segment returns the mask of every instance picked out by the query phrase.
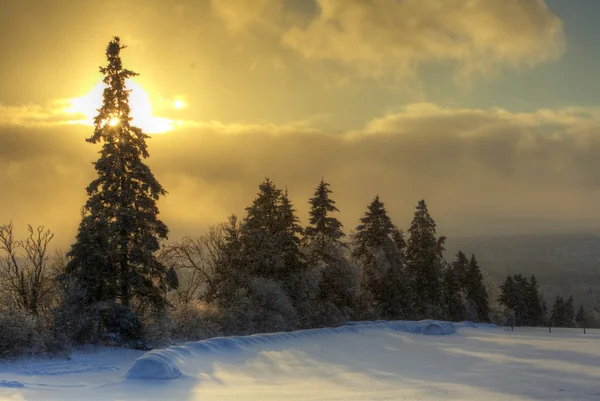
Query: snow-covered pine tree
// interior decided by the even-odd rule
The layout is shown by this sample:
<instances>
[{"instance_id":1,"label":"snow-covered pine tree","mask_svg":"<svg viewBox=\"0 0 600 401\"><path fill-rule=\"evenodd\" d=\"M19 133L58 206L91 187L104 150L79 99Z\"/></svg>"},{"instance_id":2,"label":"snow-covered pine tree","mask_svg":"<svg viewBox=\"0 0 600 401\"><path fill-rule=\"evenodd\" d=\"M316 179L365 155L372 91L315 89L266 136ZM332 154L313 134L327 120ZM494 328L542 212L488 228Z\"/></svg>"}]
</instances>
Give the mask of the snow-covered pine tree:
<instances>
[{"instance_id":1,"label":"snow-covered pine tree","mask_svg":"<svg viewBox=\"0 0 600 401\"><path fill-rule=\"evenodd\" d=\"M559 327L567 327L567 323L565 317L565 303L563 297L557 296L553 305L551 313L550 320L552 326Z\"/></svg>"},{"instance_id":2,"label":"snow-covered pine tree","mask_svg":"<svg viewBox=\"0 0 600 401\"><path fill-rule=\"evenodd\" d=\"M240 234L241 228L240 223L236 215L231 215L223 227L224 234L221 246L218 250L217 262L215 266L214 276L211 278L212 284L208 288L204 298L207 302L215 302L221 306L227 307L232 304L237 289L242 288L248 281L247 273L242 257L242 245L240 239Z\"/></svg>"},{"instance_id":3,"label":"snow-covered pine tree","mask_svg":"<svg viewBox=\"0 0 600 401\"><path fill-rule=\"evenodd\" d=\"M128 307L133 297L142 298L157 306L162 306L166 302L161 288L165 287L165 277L167 270L155 257L155 251L159 250L159 240L167 238L168 228L158 217L157 199L167 194L143 160L149 156L146 140L150 137L139 128L131 125L129 92L126 88L126 80L139 74L123 68L120 53L124 47L117 36L107 46L106 55L109 64L99 69L104 76L103 82L107 85L103 93L103 102L94 121L94 133L87 141L92 144L103 143L99 158L94 164L98 177L90 183L87 189L88 198L76 242L70 250L71 261L67 271L78 280L95 301L117 297L123 306ZM98 290L94 285L100 285L102 289Z\"/></svg>"},{"instance_id":4,"label":"snow-covered pine tree","mask_svg":"<svg viewBox=\"0 0 600 401\"><path fill-rule=\"evenodd\" d=\"M472 255L468 265L466 284L466 297L468 301L473 303L477 311L477 321L482 322L489 322L489 309L488 296L483 279L483 277L477 261L474 254Z\"/></svg>"},{"instance_id":5,"label":"snow-covered pine tree","mask_svg":"<svg viewBox=\"0 0 600 401\"><path fill-rule=\"evenodd\" d=\"M335 205L335 201L329 197L332 192L329 188L330 184L321 179L313 197L308 200L311 207L309 212L310 224L304 231L303 243L311 267L318 269L321 275L321 282L319 288L319 305L317 305L321 310L321 318L318 324L334 324L341 323L351 318L351 311L355 303L358 274L356 267L347 256L347 246L342 241L345 235L342 230L343 226L336 217L330 215L339 211Z\"/></svg>"},{"instance_id":6,"label":"snow-covered pine tree","mask_svg":"<svg viewBox=\"0 0 600 401\"><path fill-rule=\"evenodd\" d=\"M267 278L283 278L285 271L284 255L280 247L280 232L283 226L281 219L280 201L282 193L268 177L259 186L259 191L251 206L246 208L247 215L242 224L239 237L243 262L250 274Z\"/></svg>"},{"instance_id":7,"label":"snow-covered pine tree","mask_svg":"<svg viewBox=\"0 0 600 401\"><path fill-rule=\"evenodd\" d=\"M581 328L587 328L588 326L588 319L587 314L582 304L580 307L577 312L575 319L577 326Z\"/></svg>"},{"instance_id":8,"label":"snow-covered pine tree","mask_svg":"<svg viewBox=\"0 0 600 401\"><path fill-rule=\"evenodd\" d=\"M310 217L309 221L310 225L305 230L304 241L311 257L323 258L326 253L327 246L334 244L341 244L341 240L345 236L342 225L336 217L331 217L330 214L334 212L340 212L335 205L335 201L328 196L333 192L329 188L330 184L325 182L323 177L315 192L314 197L309 200L311 207L309 213Z\"/></svg>"},{"instance_id":9,"label":"snow-covered pine tree","mask_svg":"<svg viewBox=\"0 0 600 401\"><path fill-rule=\"evenodd\" d=\"M446 308L445 315L445 319L452 321L461 321L466 319L466 311L463 293L463 289L461 283L461 273L460 266L461 260L458 259L445 267L444 274L444 303Z\"/></svg>"},{"instance_id":10,"label":"snow-covered pine tree","mask_svg":"<svg viewBox=\"0 0 600 401\"><path fill-rule=\"evenodd\" d=\"M406 264L414 284L414 288L416 307L416 313L419 318L442 318L444 309L443 300L443 268L444 262L440 251L441 247L440 241L436 236L436 225L429 213L425 201L420 200L412 222L408 231L410 236L407 243L406 252Z\"/></svg>"},{"instance_id":11,"label":"snow-covered pine tree","mask_svg":"<svg viewBox=\"0 0 600 401\"><path fill-rule=\"evenodd\" d=\"M565 304L564 316L565 326L568 327L576 327L575 316L576 318L576 316L573 297L571 296L570 295Z\"/></svg>"},{"instance_id":12,"label":"snow-covered pine tree","mask_svg":"<svg viewBox=\"0 0 600 401\"><path fill-rule=\"evenodd\" d=\"M404 262L401 252L394 240L395 227L388 216L383 203L377 195L368 207L368 210L360 220L361 224L357 226L354 241L354 257L360 261L363 269L363 283L375 303L374 307L379 318L390 319L400 319L412 316L412 299L411 286L406 274Z\"/></svg>"},{"instance_id":13,"label":"snow-covered pine tree","mask_svg":"<svg viewBox=\"0 0 600 401\"><path fill-rule=\"evenodd\" d=\"M288 196L287 188L281 194L279 201L279 216L280 226L278 232L278 241L284 256L284 263L288 272L294 272L306 266L306 261L300 247L301 241L301 237L304 231L300 224L300 220L295 214L296 211Z\"/></svg>"},{"instance_id":14,"label":"snow-covered pine tree","mask_svg":"<svg viewBox=\"0 0 600 401\"><path fill-rule=\"evenodd\" d=\"M528 320L528 324L534 326L539 326L545 324L545 319L544 315L543 304L540 296L539 289L535 275L532 275L529 283L529 287L525 295L528 313L527 312Z\"/></svg>"}]
</instances>

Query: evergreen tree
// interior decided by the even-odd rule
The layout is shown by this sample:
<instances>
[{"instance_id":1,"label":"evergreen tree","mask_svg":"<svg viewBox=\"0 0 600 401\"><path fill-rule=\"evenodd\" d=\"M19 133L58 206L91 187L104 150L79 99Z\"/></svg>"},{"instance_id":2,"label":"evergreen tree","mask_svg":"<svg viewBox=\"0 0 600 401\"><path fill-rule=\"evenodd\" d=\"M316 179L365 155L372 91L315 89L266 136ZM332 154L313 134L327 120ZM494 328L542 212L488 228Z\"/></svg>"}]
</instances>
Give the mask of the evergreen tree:
<instances>
[{"instance_id":1,"label":"evergreen tree","mask_svg":"<svg viewBox=\"0 0 600 401\"><path fill-rule=\"evenodd\" d=\"M447 266L444 272L444 297L445 295L444 303L446 307L446 319L452 321L458 322L466 319L466 314L465 305L461 283L459 269L459 260L458 260Z\"/></svg>"},{"instance_id":2,"label":"evergreen tree","mask_svg":"<svg viewBox=\"0 0 600 401\"><path fill-rule=\"evenodd\" d=\"M564 315L565 327L576 327L575 317L576 317L573 297L571 295L566 302L565 305Z\"/></svg>"},{"instance_id":3,"label":"evergreen tree","mask_svg":"<svg viewBox=\"0 0 600 401\"><path fill-rule=\"evenodd\" d=\"M530 280L529 287L525 296L528 310L527 314L528 318L528 324L532 326L539 326L545 323L543 306L539 292L539 289L535 275L532 275Z\"/></svg>"},{"instance_id":4,"label":"evergreen tree","mask_svg":"<svg viewBox=\"0 0 600 401\"><path fill-rule=\"evenodd\" d=\"M467 273L465 281L466 285L466 299L474 304L477 312L477 316L476 320L480 322L489 322L489 308L488 297L483 278L483 276L476 260L475 255L472 255L468 265Z\"/></svg>"},{"instance_id":5,"label":"evergreen tree","mask_svg":"<svg viewBox=\"0 0 600 401\"><path fill-rule=\"evenodd\" d=\"M388 215L383 203L377 195L368 207L364 217L360 218L361 224L357 227L354 242L354 255L357 260L361 261L363 269L363 282L366 287L364 292L373 300L375 311L379 318L394 319L406 318L412 314L412 297L410 285L406 275L404 263L401 252L394 240L396 229Z\"/></svg>"},{"instance_id":6,"label":"evergreen tree","mask_svg":"<svg viewBox=\"0 0 600 401\"><path fill-rule=\"evenodd\" d=\"M395 226L392 233L392 237L395 244L401 254L403 258L404 261L405 259L405 254L407 243L404 237L404 232L396 227Z\"/></svg>"},{"instance_id":7,"label":"evergreen tree","mask_svg":"<svg viewBox=\"0 0 600 401\"><path fill-rule=\"evenodd\" d=\"M343 226L336 217L332 217L330 213L339 212L335 205L335 201L330 198L331 191L328 184L322 179L313 196L309 201L311 208L309 212L310 218L310 225L306 228L303 240L311 265L318 268L320 272L319 298L322 317L318 324L337 324L349 319L351 311L355 304L357 279L357 269L349 260L346 254L346 245L342 241L345 235L342 230Z\"/></svg>"},{"instance_id":8,"label":"evergreen tree","mask_svg":"<svg viewBox=\"0 0 600 401\"><path fill-rule=\"evenodd\" d=\"M93 144L103 143L99 158L94 164L98 176L87 188L88 199L86 203L76 242L68 254L73 258L67 269L68 273L78 279L89 295L89 302L117 297L124 307L129 307L132 297L145 298L157 307L166 303L161 288L165 287L166 268L154 256L159 247L159 240L167 238L168 227L158 219L157 200L166 193L142 159L149 157L146 141L149 137L139 128L131 125L129 92L126 88L126 80L139 74L123 68L120 53L123 48L117 36L109 44L106 51L108 65L99 69L104 76L103 81L107 86L103 93L103 102L94 121L94 134L86 141Z\"/></svg>"},{"instance_id":9,"label":"evergreen tree","mask_svg":"<svg viewBox=\"0 0 600 401\"><path fill-rule=\"evenodd\" d=\"M259 185L259 193L251 206L246 208L247 214L240 231L241 254L250 274L268 278L282 278L285 274L284 256L280 246L280 235L283 225L281 219L280 201L282 193L267 177L264 182Z\"/></svg>"},{"instance_id":10,"label":"evergreen tree","mask_svg":"<svg viewBox=\"0 0 600 401\"><path fill-rule=\"evenodd\" d=\"M328 196L333 192L328 188L330 184L326 182L322 179L315 192L314 197L309 200L311 207L309 214L310 216L310 226L306 227L304 239L312 253L316 253L316 256L322 256L325 252L325 248L331 244L341 244L341 240L345 235L342 230L344 228L337 218L329 216L332 212L340 212L335 205L335 201Z\"/></svg>"},{"instance_id":11,"label":"evergreen tree","mask_svg":"<svg viewBox=\"0 0 600 401\"><path fill-rule=\"evenodd\" d=\"M565 317L566 313L565 303L562 297L557 296L553 305L551 313L550 321L553 326L558 327L563 327L568 326Z\"/></svg>"},{"instance_id":12,"label":"evergreen tree","mask_svg":"<svg viewBox=\"0 0 600 401\"><path fill-rule=\"evenodd\" d=\"M285 266L288 271L295 271L306 266L306 261L304 256L301 251L300 245L303 232L299 219L295 214L296 211L288 196L287 188L281 195L279 201L279 206L278 217L280 221L280 226L278 232L279 238L279 245L283 254Z\"/></svg>"},{"instance_id":13,"label":"evergreen tree","mask_svg":"<svg viewBox=\"0 0 600 401\"><path fill-rule=\"evenodd\" d=\"M218 251L218 261L215 266L214 276L212 279L212 284L204 296L204 299L209 302L215 301L222 306L227 306L232 304L236 290L242 288L247 285L249 279L242 256L242 244L240 240L240 223L236 215L231 215L224 227L224 235L222 247Z\"/></svg>"},{"instance_id":14,"label":"evergreen tree","mask_svg":"<svg viewBox=\"0 0 600 401\"><path fill-rule=\"evenodd\" d=\"M443 285L442 281L443 259L441 253L443 249L443 239L436 239L436 224L429 214L425 201L421 200L418 204L413 220L409 229L410 236L406 248L406 261L409 273L414 283L414 291L416 300L417 316L424 318L441 318L444 310L443 299Z\"/></svg>"},{"instance_id":15,"label":"evergreen tree","mask_svg":"<svg viewBox=\"0 0 600 401\"><path fill-rule=\"evenodd\" d=\"M453 269L455 270L457 278L459 279L460 287L466 298L466 289L468 286L469 260L466 256L462 251L458 251L456 256L456 260L452 262Z\"/></svg>"},{"instance_id":16,"label":"evergreen tree","mask_svg":"<svg viewBox=\"0 0 600 401\"><path fill-rule=\"evenodd\" d=\"M584 305L581 305L577 312L575 320L577 324L578 327L583 328L587 328L588 320L587 315L583 306Z\"/></svg>"}]
</instances>

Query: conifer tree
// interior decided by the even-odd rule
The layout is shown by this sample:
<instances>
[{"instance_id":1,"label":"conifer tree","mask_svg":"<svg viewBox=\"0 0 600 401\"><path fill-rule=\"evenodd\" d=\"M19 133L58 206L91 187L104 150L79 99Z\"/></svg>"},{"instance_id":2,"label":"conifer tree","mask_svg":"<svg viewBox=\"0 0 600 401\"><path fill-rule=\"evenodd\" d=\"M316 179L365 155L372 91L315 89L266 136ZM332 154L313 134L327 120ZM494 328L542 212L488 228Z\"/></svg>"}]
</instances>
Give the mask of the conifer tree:
<instances>
[{"instance_id":1,"label":"conifer tree","mask_svg":"<svg viewBox=\"0 0 600 401\"><path fill-rule=\"evenodd\" d=\"M474 304L477 312L477 321L482 322L489 322L489 306L488 297L482 274L474 254L472 255L468 265L466 283L466 299Z\"/></svg>"},{"instance_id":2,"label":"conifer tree","mask_svg":"<svg viewBox=\"0 0 600 401\"><path fill-rule=\"evenodd\" d=\"M219 250L218 261L215 266L214 276L212 280L213 285L209 286L208 290L204 297L208 302L215 301L224 307L231 304L236 290L245 286L248 281L248 277L242 257L242 245L240 239L240 223L236 215L231 215L224 227L224 236L222 246Z\"/></svg>"},{"instance_id":3,"label":"conifer tree","mask_svg":"<svg viewBox=\"0 0 600 401\"><path fill-rule=\"evenodd\" d=\"M397 248L401 254L404 261L406 259L406 255L405 254L407 243L404 237L404 232L396 227L395 226L392 233L392 237L394 242L395 243Z\"/></svg>"},{"instance_id":4,"label":"conifer tree","mask_svg":"<svg viewBox=\"0 0 600 401\"><path fill-rule=\"evenodd\" d=\"M412 314L412 294L401 252L394 240L396 229L388 215L383 203L377 195L368 207L368 210L360 220L361 224L357 227L354 242L354 256L362 262L364 282L370 295L374 301L376 312L380 318L393 319L406 318Z\"/></svg>"},{"instance_id":5,"label":"conifer tree","mask_svg":"<svg viewBox=\"0 0 600 401\"><path fill-rule=\"evenodd\" d=\"M295 214L296 211L288 196L287 188L281 194L279 201L279 211L278 215L281 226L279 230L279 243L284 256L284 262L288 271L296 271L306 266L306 262L300 248L301 238L304 231L301 226L299 218Z\"/></svg>"},{"instance_id":6,"label":"conifer tree","mask_svg":"<svg viewBox=\"0 0 600 401\"><path fill-rule=\"evenodd\" d=\"M460 259L445 267L444 273L444 302L446 309L446 319L452 321L458 322L459 321L465 320L466 313L459 271L459 267Z\"/></svg>"},{"instance_id":7,"label":"conifer tree","mask_svg":"<svg viewBox=\"0 0 600 401\"><path fill-rule=\"evenodd\" d=\"M588 322L588 318L585 310L582 304L580 307L577 312L575 320L578 327L583 328L587 328Z\"/></svg>"},{"instance_id":8,"label":"conifer tree","mask_svg":"<svg viewBox=\"0 0 600 401\"><path fill-rule=\"evenodd\" d=\"M336 217L331 217L330 214L334 212L340 212L335 205L335 201L328 196L333 192L329 188L330 184L326 182L322 179L315 192L314 197L309 200L311 207L309 212L310 218L309 222L310 224L305 230L305 241L312 254L322 258L325 254L325 249L332 244L341 244L341 240L345 236L342 225Z\"/></svg>"},{"instance_id":9,"label":"conifer tree","mask_svg":"<svg viewBox=\"0 0 600 401\"><path fill-rule=\"evenodd\" d=\"M277 237L283 225L281 223L279 202L281 197L281 190L277 189L271 179L267 178L259 186L259 191L252 205L246 208L247 214L240 231L241 253L249 273L255 275L270 278L283 276L285 267L283 257Z\"/></svg>"},{"instance_id":10,"label":"conifer tree","mask_svg":"<svg viewBox=\"0 0 600 401\"><path fill-rule=\"evenodd\" d=\"M550 320L552 325L556 327L564 327L568 325L565 318L566 313L565 303L563 297L557 296L554 303L552 308Z\"/></svg>"},{"instance_id":11,"label":"conifer tree","mask_svg":"<svg viewBox=\"0 0 600 401\"><path fill-rule=\"evenodd\" d=\"M311 208L309 212L310 220L310 225L305 229L303 241L311 266L316 267L320 270L321 280L319 287L319 298L323 319L320 323L324 324L331 323L339 323L350 318L351 309L355 306L358 272L356 268L347 257L347 246L341 241L345 236L342 225L336 217L330 215L339 211L330 195L332 192L329 188L330 184L322 179L309 202Z\"/></svg>"},{"instance_id":12,"label":"conifer tree","mask_svg":"<svg viewBox=\"0 0 600 401\"><path fill-rule=\"evenodd\" d=\"M545 324L543 305L541 298L540 299L539 289L535 275L532 275L530 281L525 297L528 310L527 316L528 318L528 324L532 326L537 326Z\"/></svg>"},{"instance_id":13,"label":"conifer tree","mask_svg":"<svg viewBox=\"0 0 600 401\"><path fill-rule=\"evenodd\" d=\"M576 326L575 319L576 315L575 310L573 297L569 295L569 297L565 304L564 318L566 327L574 327Z\"/></svg>"},{"instance_id":14,"label":"conifer tree","mask_svg":"<svg viewBox=\"0 0 600 401\"><path fill-rule=\"evenodd\" d=\"M129 307L132 297L145 298L156 306L165 305L165 300L161 288L165 287L166 268L154 256L159 247L159 240L167 238L168 227L158 219L157 200L166 193L143 160L149 157L146 141L150 137L139 128L131 125L129 92L126 88L126 80L139 74L123 68L120 53L125 47L120 44L119 38L115 36L106 49L107 65L100 68L106 88L103 93L103 102L94 121L94 133L86 142L94 144L103 143L99 158L94 164L98 177L87 186L88 199L83 209L84 213L77 237L77 241L70 250L72 260L67 269L68 273L77 278L94 300L118 298L123 306ZM101 289L96 289L93 285L99 285Z\"/></svg>"},{"instance_id":15,"label":"conifer tree","mask_svg":"<svg viewBox=\"0 0 600 401\"><path fill-rule=\"evenodd\" d=\"M443 284L442 280L443 262L441 253L443 243L443 239L436 238L436 224L429 214L425 201L421 200L418 204L414 217L408 232L410 236L406 248L406 261L408 269L414 283L414 289L418 316L424 318L441 318L444 310L443 299Z\"/></svg>"}]
</instances>

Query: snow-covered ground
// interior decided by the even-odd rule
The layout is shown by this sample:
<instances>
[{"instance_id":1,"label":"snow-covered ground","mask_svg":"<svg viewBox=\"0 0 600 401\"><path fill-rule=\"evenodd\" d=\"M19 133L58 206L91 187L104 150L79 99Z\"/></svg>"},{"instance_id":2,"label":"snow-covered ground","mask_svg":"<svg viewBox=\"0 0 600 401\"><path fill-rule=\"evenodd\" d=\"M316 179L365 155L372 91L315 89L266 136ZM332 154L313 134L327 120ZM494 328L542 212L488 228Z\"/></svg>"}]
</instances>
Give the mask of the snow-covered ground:
<instances>
[{"instance_id":1,"label":"snow-covered ground","mask_svg":"<svg viewBox=\"0 0 600 401\"><path fill-rule=\"evenodd\" d=\"M440 336L409 333L388 328L366 329L327 331L312 334L271 336L269 340L241 339L231 342L205 342L205 346L190 346L167 352L153 352L156 358L145 357L134 363L144 352L119 349L103 349L96 352L75 352L70 361L56 360L34 360L0 364L0 400L7 400L237 400L533 400L600 400L600 330L590 330L586 336L580 330L554 329L551 335L546 329L517 328L515 332L508 332L501 328L479 328L461 327L453 334ZM134 373L163 374L160 370L152 372L152 364L143 367L139 361L157 358L179 371L172 380L149 380L133 379Z\"/></svg>"}]
</instances>

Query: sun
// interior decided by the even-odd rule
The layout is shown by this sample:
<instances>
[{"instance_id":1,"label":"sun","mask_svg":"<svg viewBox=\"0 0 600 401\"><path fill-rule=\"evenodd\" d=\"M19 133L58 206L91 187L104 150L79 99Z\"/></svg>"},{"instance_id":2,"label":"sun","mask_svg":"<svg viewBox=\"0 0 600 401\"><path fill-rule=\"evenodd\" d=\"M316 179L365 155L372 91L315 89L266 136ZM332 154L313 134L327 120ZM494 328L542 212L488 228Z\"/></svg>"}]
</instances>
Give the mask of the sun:
<instances>
[{"instance_id":1,"label":"sun","mask_svg":"<svg viewBox=\"0 0 600 401\"><path fill-rule=\"evenodd\" d=\"M151 134L164 133L170 131L174 128L174 121L167 118L153 116L150 98L140 85L131 79L126 79L126 88L131 91L129 94L129 102L131 110L132 125L140 128L145 132ZM65 110L70 113L82 115L85 118L73 122L89 125L93 125L93 120L102 104L102 96L106 85L101 80L87 95L78 98L70 99L70 107ZM119 119L113 118L108 124L114 126L119 123ZM177 107L177 100L173 107L180 108L184 106L183 102Z\"/></svg>"}]
</instances>

